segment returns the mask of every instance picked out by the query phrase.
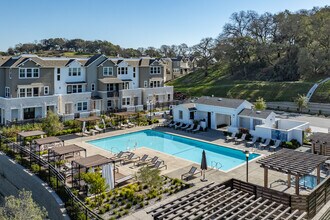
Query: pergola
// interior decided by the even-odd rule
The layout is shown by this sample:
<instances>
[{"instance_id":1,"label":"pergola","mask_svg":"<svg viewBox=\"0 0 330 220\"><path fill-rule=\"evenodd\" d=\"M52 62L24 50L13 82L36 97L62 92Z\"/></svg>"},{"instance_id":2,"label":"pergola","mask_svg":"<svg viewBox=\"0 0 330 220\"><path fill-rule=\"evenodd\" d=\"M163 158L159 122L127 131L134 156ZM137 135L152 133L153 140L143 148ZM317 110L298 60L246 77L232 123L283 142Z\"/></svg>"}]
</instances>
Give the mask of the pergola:
<instances>
[{"instance_id":1,"label":"pergola","mask_svg":"<svg viewBox=\"0 0 330 220\"><path fill-rule=\"evenodd\" d=\"M71 162L72 170L72 178L74 174L74 170L78 169L78 175L79 189L80 187L81 173L81 169L85 169L85 173L86 172L91 168L95 168L98 167L111 163L112 161L111 159L106 157L99 154L98 154L91 156L74 160ZM72 185L73 187L73 182Z\"/></svg>"},{"instance_id":2,"label":"pergola","mask_svg":"<svg viewBox=\"0 0 330 220\"><path fill-rule=\"evenodd\" d=\"M323 155L330 156L330 134L328 133L324 133L316 132L309 137L312 143L312 153L317 153Z\"/></svg>"},{"instance_id":3,"label":"pergola","mask_svg":"<svg viewBox=\"0 0 330 220\"><path fill-rule=\"evenodd\" d=\"M74 119L81 122L89 122L94 121L101 120L101 117L95 116L91 116L89 117L84 118L80 118Z\"/></svg>"},{"instance_id":4,"label":"pergola","mask_svg":"<svg viewBox=\"0 0 330 220\"><path fill-rule=\"evenodd\" d=\"M46 134L46 133L42 131L37 130L35 131L26 131L25 133L25 131L17 133L17 142L20 142L25 140L25 138L31 137L42 136Z\"/></svg>"},{"instance_id":5,"label":"pergola","mask_svg":"<svg viewBox=\"0 0 330 220\"><path fill-rule=\"evenodd\" d=\"M54 145L58 143L59 145L64 146L64 140L60 139L61 138L51 136L51 137L42 138L38 139L35 139L34 142L39 148L40 151L40 146L43 145L48 147L50 145Z\"/></svg>"},{"instance_id":6,"label":"pergola","mask_svg":"<svg viewBox=\"0 0 330 220\"><path fill-rule=\"evenodd\" d=\"M288 149L283 149L275 153L263 158L257 161L264 169L264 187L268 188L268 170L272 170L287 174L288 178L288 187L291 187L291 175L295 175L295 193L299 196L299 178L305 175L309 174L317 168L317 184L321 183L320 182L320 172L321 166L325 161L329 159L329 157L305 152L301 152Z\"/></svg>"},{"instance_id":7,"label":"pergola","mask_svg":"<svg viewBox=\"0 0 330 220\"><path fill-rule=\"evenodd\" d=\"M48 162L51 158L51 156L54 160L55 161L60 158L67 159L67 156L70 156L70 158L74 158L75 154L78 153L80 157L80 152L84 152L84 156L86 157L86 149L74 144L71 145L63 146L50 149L49 148L48 155L49 155L48 160Z\"/></svg>"},{"instance_id":8,"label":"pergola","mask_svg":"<svg viewBox=\"0 0 330 220\"><path fill-rule=\"evenodd\" d=\"M153 219L159 220L162 219L212 219L212 220L219 219L235 220L256 219L266 220L271 219L277 220L284 219L299 220L306 219L306 212L301 212L298 210L292 210L291 207L285 204L272 200L272 198L264 198L256 194L250 193L242 189L238 189L234 187L227 186L226 184L219 184L211 183L192 192L187 193L183 196L162 205L146 213L153 215Z\"/></svg>"}]
</instances>

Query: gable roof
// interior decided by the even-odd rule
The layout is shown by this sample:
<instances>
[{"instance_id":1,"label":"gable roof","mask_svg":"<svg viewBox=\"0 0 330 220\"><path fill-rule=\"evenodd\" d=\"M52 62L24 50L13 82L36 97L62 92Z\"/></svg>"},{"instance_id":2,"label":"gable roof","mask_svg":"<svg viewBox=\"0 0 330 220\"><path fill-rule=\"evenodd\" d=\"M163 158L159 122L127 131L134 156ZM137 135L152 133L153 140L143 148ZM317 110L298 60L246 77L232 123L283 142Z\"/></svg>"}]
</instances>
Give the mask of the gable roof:
<instances>
[{"instance_id":1,"label":"gable roof","mask_svg":"<svg viewBox=\"0 0 330 220\"><path fill-rule=\"evenodd\" d=\"M139 64L141 67L148 67L150 62L151 58L141 58Z\"/></svg>"},{"instance_id":2,"label":"gable roof","mask_svg":"<svg viewBox=\"0 0 330 220\"><path fill-rule=\"evenodd\" d=\"M5 56L0 56L0 66L1 66L8 61L11 57Z\"/></svg>"},{"instance_id":3,"label":"gable roof","mask_svg":"<svg viewBox=\"0 0 330 220\"><path fill-rule=\"evenodd\" d=\"M98 59L104 55L102 54L97 54L89 58L87 62L86 61L85 66L88 66Z\"/></svg>"},{"instance_id":4,"label":"gable roof","mask_svg":"<svg viewBox=\"0 0 330 220\"><path fill-rule=\"evenodd\" d=\"M112 60L107 58L105 59L97 65L98 67L101 66L108 61L114 64L115 66L116 64L117 63Z\"/></svg>"},{"instance_id":5,"label":"gable roof","mask_svg":"<svg viewBox=\"0 0 330 220\"><path fill-rule=\"evenodd\" d=\"M239 114L239 116L243 116L256 118L260 118L264 119L268 118L269 115L273 113L273 111L269 110L258 111L251 109L246 109L246 108L242 110Z\"/></svg>"},{"instance_id":6,"label":"gable roof","mask_svg":"<svg viewBox=\"0 0 330 220\"><path fill-rule=\"evenodd\" d=\"M236 99L232 99L215 97L203 96L196 100L195 103L207 105L217 106L222 107L233 108L237 108L246 100Z\"/></svg>"}]
</instances>

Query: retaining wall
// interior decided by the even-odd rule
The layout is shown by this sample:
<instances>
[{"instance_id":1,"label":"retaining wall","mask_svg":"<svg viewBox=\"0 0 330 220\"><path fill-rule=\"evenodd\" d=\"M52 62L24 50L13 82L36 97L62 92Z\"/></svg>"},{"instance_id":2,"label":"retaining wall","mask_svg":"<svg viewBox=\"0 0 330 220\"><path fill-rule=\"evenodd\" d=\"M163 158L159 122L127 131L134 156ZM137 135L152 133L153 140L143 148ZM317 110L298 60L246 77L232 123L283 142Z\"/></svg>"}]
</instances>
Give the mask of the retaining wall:
<instances>
[{"instance_id":1,"label":"retaining wall","mask_svg":"<svg viewBox=\"0 0 330 220\"><path fill-rule=\"evenodd\" d=\"M315 114L330 115L330 104L324 103L315 103L309 102L308 104L308 108L305 108L301 111L304 113ZM267 102L267 108L273 109L274 110L278 110L289 111L298 112L297 104L293 102Z\"/></svg>"}]
</instances>

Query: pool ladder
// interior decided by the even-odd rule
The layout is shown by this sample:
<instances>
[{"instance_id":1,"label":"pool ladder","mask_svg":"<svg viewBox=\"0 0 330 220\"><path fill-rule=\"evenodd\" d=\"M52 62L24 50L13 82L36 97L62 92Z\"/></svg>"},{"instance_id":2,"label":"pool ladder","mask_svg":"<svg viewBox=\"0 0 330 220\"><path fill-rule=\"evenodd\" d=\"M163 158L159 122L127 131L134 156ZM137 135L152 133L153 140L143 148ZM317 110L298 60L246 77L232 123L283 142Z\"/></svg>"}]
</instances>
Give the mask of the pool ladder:
<instances>
[{"instance_id":1,"label":"pool ladder","mask_svg":"<svg viewBox=\"0 0 330 220\"><path fill-rule=\"evenodd\" d=\"M216 161L211 161L211 167L214 169L218 169L219 171L222 167L222 164L220 162Z\"/></svg>"}]
</instances>

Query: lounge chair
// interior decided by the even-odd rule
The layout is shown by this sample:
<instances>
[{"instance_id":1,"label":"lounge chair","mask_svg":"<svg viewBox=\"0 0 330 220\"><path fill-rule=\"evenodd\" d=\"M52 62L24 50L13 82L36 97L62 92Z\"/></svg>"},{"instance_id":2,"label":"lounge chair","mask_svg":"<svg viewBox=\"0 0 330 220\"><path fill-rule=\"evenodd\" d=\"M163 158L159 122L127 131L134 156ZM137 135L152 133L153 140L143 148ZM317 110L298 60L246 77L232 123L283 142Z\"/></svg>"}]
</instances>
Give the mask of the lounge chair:
<instances>
[{"instance_id":1,"label":"lounge chair","mask_svg":"<svg viewBox=\"0 0 330 220\"><path fill-rule=\"evenodd\" d=\"M116 130L121 128L117 127L119 126L114 126L110 120L108 124L110 126L108 127L112 127L111 128Z\"/></svg>"},{"instance_id":2,"label":"lounge chair","mask_svg":"<svg viewBox=\"0 0 330 220\"><path fill-rule=\"evenodd\" d=\"M268 147L270 144L271 139L270 141L270 139L266 139L266 141L265 142L260 144L260 149L264 149Z\"/></svg>"},{"instance_id":3,"label":"lounge chair","mask_svg":"<svg viewBox=\"0 0 330 220\"><path fill-rule=\"evenodd\" d=\"M281 142L280 140L276 140L275 144L269 147L269 151L273 150L276 151L276 149L280 148Z\"/></svg>"},{"instance_id":4,"label":"lounge chair","mask_svg":"<svg viewBox=\"0 0 330 220\"><path fill-rule=\"evenodd\" d=\"M177 129L182 127L183 125L183 123L181 122L173 127L175 128L173 129L177 130Z\"/></svg>"},{"instance_id":5,"label":"lounge chair","mask_svg":"<svg viewBox=\"0 0 330 220\"><path fill-rule=\"evenodd\" d=\"M92 129L88 130L94 135L98 133L99 133L99 131Z\"/></svg>"},{"instance_id":6,"label":"lounge chair","mask_svg":"<svg viewBox=\"0 0 330 220\"><path fill-rule=\"evenodd\" d=\"M236 134L234 131L231 136L226 136L226 137L225 141L229 142L230 141L235 140L236 136Z\"/></svg>"},{"instance_id":7,"label":"lounge chair","mask_svg":"<svg viewBox=\"0 0 330 220\"><path fill-rule=\"evenodd\" d=\"M134 127L135 127L135 124L130 122L131 121L127 121L127 124L129 128Z\"/></svg>"},{"instance_id":8,"label":"lounge chair","mask_svg":"<svg viewBox=\"0 0 330 220\"><path fill-rule=\"evenodd\" d=\"M164 169L167 169L167 165L163 163L162 165L162 161L158 161L154 164L151 164L147 166L155 169L160 169L164 167L166 168Z\"/></svg>"},{"instance_id":9,"label":"lounge chair","mask_svg":"<svg viewBox=\"0 0 330 220\"><path fill-rule=\"evenodd\" d=\"M148 159L148 155L146 154L144 154L139 160L134 162L134 166L138 166L143 165L148 163L150 162L146 159Z\"/></svg>"},{"instance_id":10,"label":"lounge chair","mask_svg":"<svg viewBox=\"0 0 330 220\"><path fill-rule=\"evenodd\" d=\"M154 164L158 161L161 161L159 162L164 163L164 161L163 160L159 160L159 157L157 156L152 157L154 158L150 158L145 161L147 161L147 165L150 164L148 165L153 164Z\"/></svg>"},{"instance_id":11,"label":"lounge chair","mask_svg":"<svg viewBox=\"0 0 330 220\"><path fill-rule=\"evenodd\" d=\"M127 155L125 155L126 153L127 152L121 151L113 157L109 158L112 159L116 159L123 158L123 159L127 157Z\"/></svg>"},{"instance_id":12,"label":"lounge chair","mask_svg":"<svg viewBox=\"0 0 330 220\"><path fill-rule=\"evenodd\" d=\"M136 155L134 154L136 153L130 153L127 157L122 160L121 163L124 164L132 162L136 162L135 161L140 159L140 157Z\"/></svg>"},{"instance_id":13,"label":"lounge chair","mask_svg":"<svg viewBox=\"0 0 330 220\"><path fill-rule=\"evenodd\" d=\"M125 176L121 178L114 181L115 185L118 185L125 182L130 180L134 178L134 176L130 175L126 176Z\"/></svg>"},{"instance_id":14,"label":"lounge chair","mask_svg":"<svg viewBox=\"0 0 330 220\"><path fill-rule=\"evenodd\" d=\"M198 125L197 128L191 131L192 133L196 133L196 132L200 131L201 127L202 126Z\"/></svg>"},{"instance_id":15,"label":"lounge chair","mask_svg":"<svg viewBox=\"0 0 330 220\"><path fill-rule=\"evenodd\" d=\"M99 132L103 132L105 130L102 129L97 125L94 126L95 130L97 130Z\"/></svg>"},{"instance_id":16,"label":"lounge chair","mask_svg":"<svg viewBox=\"0 0 330 220\"><path fill-rule=\"evenodd\" d=\"M186 179L187 181L190 177L191 178L197 174L202 174L202 171L197 171L197 168L193 166L192 166L190 170L189 171L189 172L182 174L181 177L182 180Z\"/></svg>"},{"instance_id":17,"label":"lounge chair","mask_svg":"<svg viewBox=\"0 0 330 220\"><path fill-rule=\"evenodd\" d=\"M246 142L246 146L249 147L253 147L256 143L258 139L257 135L256 137L255 135L252 140L253 141L250 141Z\"/></svg>"},{"instance_id":18,"label":"lounge chair","mask_svg":"<svg viewBox=\"0 0 330 220\"><path fill-rule=\"evenodd\" d=\"M120 128L124 128L125 129L129 127L127 124L120 123Z\"/></svg>"},{"instance_id":19,"label":"lounge chair","mask_svg":"<svg viewBox=\"0 0 330 220\"><path fill-rule=\"evenodd\" d=\"M188 132L189 132L193 130L194 130L195 125L193 124L188 128L184 130Z\"/></svg>"},{"instance_id":20,"label":"lounge chair","mask_svg":"<svg viewBox=\"0 0 330 220\"><path fill-rule=\"evenodd\" d=\"M186 124L186 125L181 127L180 129L183 130L188 128L189 126L190 128L190 124Z\"/></svg>"},{"instance_id":21,"label":"lounge chair","mask_svg":"<svg viewBox=\"0 0 330 220\"><path fill-rule=\"evenodd\" d=\"M86 129L83 130L83 136L84 134L87 135L92 135L92 132L91 132Z\"/></svg>"},{"instance_id":22,"label":"lounge chair","mask_svg":"<svg viewBox=\"0 0 330 220\"><path fill-rule=\"evenodd\" d=\"M176 123L172 120L169 122L164 122L164 126L167 127L169 127L175 124Z\"/></svg>"},{"instance_id":23,"label":"lounge chair","mask_svg":"<svg viewBox=\"0 0 330 220\"><path fill-rule=\"evenodd\" d=\"M168 127L171 128L177 125L178 124L180 123L175 122L170 124L169 123Z\"/></svg>"},{"instance_id":24,"label":"lounge chair","mask_svg":"<svg viewBox=\"0 0 330 220\"><path fill-rule=\"evenodd\" d=\"M246 135L247 134L242 134L241 138L237 138L236 136L235 141L235 143L240 143L245 141Z\"/></svg>"}]
</instances>

